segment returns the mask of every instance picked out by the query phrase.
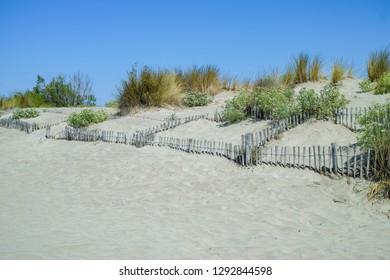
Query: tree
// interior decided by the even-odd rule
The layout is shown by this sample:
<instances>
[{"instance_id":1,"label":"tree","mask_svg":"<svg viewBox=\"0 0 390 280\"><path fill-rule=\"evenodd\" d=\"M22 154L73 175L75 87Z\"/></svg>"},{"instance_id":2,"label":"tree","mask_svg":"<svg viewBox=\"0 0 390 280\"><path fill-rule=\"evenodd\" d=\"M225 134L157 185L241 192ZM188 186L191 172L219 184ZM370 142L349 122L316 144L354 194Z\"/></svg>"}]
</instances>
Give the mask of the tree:
<instances>
[{"instance_id":1,"label":"tree","mask_svg":"<svg viewBox=\"0 0 390 280\"><path fill-rule=\"evenodd\" d=\"M96 102L96 98L95 97L92 93L92 83L88 75L86 75L80 72L76 72L78 73L73 74L70 81L72 90L76 93L75 107L76 106L81 105L94 106Z\"/></svg>"}]
</instances>

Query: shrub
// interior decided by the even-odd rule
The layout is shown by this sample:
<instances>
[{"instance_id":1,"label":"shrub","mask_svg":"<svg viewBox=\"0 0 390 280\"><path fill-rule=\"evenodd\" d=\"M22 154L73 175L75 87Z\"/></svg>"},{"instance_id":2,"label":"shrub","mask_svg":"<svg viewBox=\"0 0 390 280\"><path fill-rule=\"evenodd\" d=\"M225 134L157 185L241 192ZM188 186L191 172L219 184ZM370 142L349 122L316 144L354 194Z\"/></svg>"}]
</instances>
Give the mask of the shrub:
<instances>
[{"instance_id":1,"label":"shrub","mask_svg":"<svg viewBox=\"0 0 390 280\"><path fill-rule=\"evenodd\" d=\"M340 60L335 62L334 63L332 68L331 81L333 84L337 84L341 82L344 78L345 80L345 67L344 63Z\"/></svg>"},{"instance_id":2,"label":"shrub","mask_svg":"<svg viewBox=\"0 0 390 280\"><path fill-rule=\"evenodd\" d=\"M245 91L241 92L237 96L230 100L225 101L225 107L222 113L222 117L225 122L230 123L234 123L239 122L248 118L246 110L249 100L249 92Z\"/></svg>"},{"instance_id":3,"label":"shrub","mask_svg":"<svg viewBox=\"0 0 390 280\"><path fill-rule=\"evenodd\" d=\"M134 66L132 70L128 75L128 79L122 81L122 86L119 90L119 108L122 115L127 114L134 108L141 106L151 107L152 106L161 106L165 104L174 105L179 105L181 100L181 95L182 87L173 73L166 70L162 70L154 71L145 66L139 74L137 70Z\"/></svg>"},{"instance_id":4,"label":"shrub","mask_svg":"<svg viewBox=\"0 0 390 280\"><path fill-rule=\"evenodd\" d=\"M373 91L375 88L375 84L370 81L369 79L366 79L362 81L359 84L359 86L362 91L362 92L366 92Z\"/></svg>"},{"instance_id":5,"label":"shrub","mask_svg":"<svg viewBox=\"0 0 390 280\"><path fill-rule=\"evenodd\" d=\"M373 82L377 80L382 77L385 73L390 71L390 52L388 46L387 48L376 51L371 53L367 62L367 74L369 79Z\"/></svg>"},{"instance_id":6,"label":"shrub","mask_svg":"<svg viewBox=\"0 0 390 280\"><path fill-rule=\"evenodd\" d=\"M68 120L68 124L74 128L78 128L85 127L91 124L105 121L108 117L108 113L104 110L100 110L95 112L91 109L85 109L79 113L73 113L69 116Z\"/></svg>"},{"instance_id":7,"label":"shrub","mask_svg":"<svg viewBox=\"0 0 390 280\"><path fill-rule=\"evenodd\" d=\"M389 72L382 74L382 77L377 80L377 84L375 89L374 94L381 94L390 93L390 72Z\"/></svg>"},{"instance_id":8,"label":"shrub","mask_svg":"<svg viewBox=\"0 0 390 280\"><path fill-rule=\"evenodd\" d=\"M388 167L390 164L390 160L389 156L390 152L390 100L386 103L381 105L377 104L362 115L358 120L362 127L358 140L359 145L366 151L370 148L372 152L375 152L377 161L371 164L371 169L374 173L374 180L379 181L372 186L369 196L372 198L380 193L390 199L390 170Z\"/></svg>"},{"instance_id":9,"label":"shrub","mask_svg":"<svg viewBox=\"0 0 390 280\"><path fill-rule=\"evenodd\" d=\"M12 118L17 120L19 119L23 119L34 118L38 116L39 116L40 112L33 108L29 109L18 109L14 110L12 114Z\"/></svg>"},{"instance_id":10,"label":"shrub","mask_svg":"<svg viewBox=\"0 0 390 280\"><path fill-rule=\"evenodd\" d=\"M182 99L182 103L183 105L188 107L205 106L209 104L212 100L207 94L199 92L187 92L183 98Z\"/></svg>"},{"instance_id":11,"label":"shrub","mask_svg":"<svg viewBox=\"0 0 390 280\"><path fill-rule=\"evenodd\" d=\"M317 95L313 89L310 89L302 88L299 93L298 102L302 113L310 115L313 115L317 113L318 109L319 103Z\"/></svg>"},{"instance_id":12,"label":"shrub","mask_svg":"<svg viewBox=\"0 0 390 280\"><path fill-rule=\"evenodd\" d=\"M334 112L338 108L344 107L345 105L349 103L349 102L345 97L345 96L340 94L339 91L338 87L334 84L329 84L324 86L324 87L320 92L320 94L318 112L317 116L320 118L325 118L333 116Z\"/></svg>"}]
</instances>

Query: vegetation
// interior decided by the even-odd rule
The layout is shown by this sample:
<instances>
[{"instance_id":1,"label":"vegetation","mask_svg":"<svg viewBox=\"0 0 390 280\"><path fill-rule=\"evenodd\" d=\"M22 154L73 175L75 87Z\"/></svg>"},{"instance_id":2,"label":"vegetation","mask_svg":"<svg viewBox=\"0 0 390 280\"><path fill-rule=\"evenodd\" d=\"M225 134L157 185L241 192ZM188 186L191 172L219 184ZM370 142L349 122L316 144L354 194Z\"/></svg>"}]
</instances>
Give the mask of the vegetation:
<instances>
[{"instance_id":1,"label":"vegetation","mask_svg":"<svg viewBox=\"0 0 390 280\"><path fill-rule=\"evenodd\" d=\"M29 109L15 109L12 114L12 118L16 120L21 119L35 118L36 117L40 115L39 111L33 108Z\"/></svg>"},{"instance_id":2,"label":"vegetation","mask_svg":"<svg viewBox=\"0 0 390 280\"><path fill-rule=\"evenodd\" d=\"M265 73L263 76L257 78L255 82L254 83L254 87L269 88L280 88L284 87L284 85L276 70L275 70L270 74Z\"/></svg>"},{"instance_id":3,"label":"vegetation","mask_svg":"<svg viewBox=\"0 0 390 280\"><path fill-rule=\"evenodd\" d=\"M377 104L371 108L363 115L359 117L359 122L363 128L358 138L358 142L366 152L370 148L373 152L375 151L377 160L376 163L372 163L370 168L374 173L374 179L378 182L373 185L369 194L370 199L380 195L390 198L390 170L388 167L390 164L390 160L389 156L390 152L390 100L386 103L381 105Z\"/></svg>"},{"instance_id":4,"label":"vegetation","mask_svg":"<svg viewBox=\"0 0 390 280\"><path fill-rule=\"evenodd\" d=\"M20 108L43 107L58 107L81 106L91 106L95 105L96 100L95 96L91 93L92 87L89 77L79 72L73 75L68 82L63 75L59 75L46 85L44 78L38 75L36 84L32 90L27 90L24 92L15 92L10 98L1 98L0 105L2 109Z\"/></svg>"},{"instance_id":5,"label":"vegetation","mask_svg":"<svg viewBox=\"0 0 390 280\"><path fill-rule=\"evenodd\" d=\"M183 105L188 107L205 106L209 104L212 100L207 94L199 92L187 92L183 98L182 99L182 103Z\"/></svg>"},{"instance_id":6,"label":"vegetation","mask_svg":"<svg viewBox=\"0 0 390 280\"><path fill-rule=\"evenodd\" d=\"M154 106L161 106L165 104L175 105L179 105L181 100L182 85L177 79L174 73L164 70L155 71L145 66L139 74L137 70L134 66L132 70L128 75L128 79L122 81L122 86L119 90L119 100L118 100L120 112L123 115L130 113L131 109L141 106L149 107Z\"/></svg>"},{"instance_id":7,"label":"vegetation","mask_svg":"<svg viewBox=\"0 0 390 280\"><path fill-rule=\"evenodd\" d=\"M85 109L78 113L73 113L69 116L68 120L68 124L74 128L80 128L85 127L91 124L105 121L108 117L108 113L104 110L100 110L95 112L91 109Z\"/></svg>"},{"instance_id":8,"label":"vegetation","mask_svg":"<svg viewBox=\"0 0 390 280\"><path fill-rule=\"evenodd\" d=\"M369 79L365 79L359 83L359 86L363 93L364 92L369 92L375 90L375 83L372 83Z\"/></svg>"},{"instance_id":9,"label":"vegetation","mask_svg":"<svg viewBox=\"0 0 390 280\"><path fill-rule=\"evenodd\" d=\"M327 118L333 116L334 112L336 108L344 107L348 102L346 98L340 94L337 85L329 84L322 89L318 98L314 90L309 90L305 88L301 89L299 96L294 96L293 90L289 89L281 89L257 88L251 92L244 91L231 100L226 101L224 110L222 113L222 119L228 123L238 122L248 118L248 109L256 106L261 114L267 118L278 120L286 118L291 116L300 114L313 115L319 118Z\"/></svg>"},{"instance_id":10,"label":"vegetation","mask_svg":"<svg viewBox=\"0 0 390 280\"><path fill-rule=\"evenodd\" d=\"M106 101L105 107L115 108L119 108L119 102L116 100L112 100L107 102Z\"/></svg>"},{"instance_id":11,"label":"vegetation","mask_svg":"<svg viewBox=\"0 0 390 280\"><path fill-rule=\"evenodd\" d=\"M195 65L184 72L180 69L175 70L176 77L179 83L183 85L185 91L200 92L206 93L210 95L214 95L222 89L223 84L220 78L220 71L218 67L210 65L200 66Z\"/></svg>"},{"instance_id":12,"label":"vegetation","mask_svg":"<svg viewBox=\"0 0 390 280\"><path fill-rule=\"evenodd\" d=\"M377 81L377 83L375 89L374 94L381 94L390 93L390 72L386 72L388 73L384 73Z\"/></svg>"},{"instance_id":13,"label":"vegetation","mask_svg":"<svg viewBox=\"0 0 390 280\"><path fill-rule=\"evenodd\" d=\"M339 61L335 61L332 68L331 78L331 82L334 84L339 84L344 78L345 80L345 66L342 60L337 60Z\"/></svg>"},{"instance_id":14,"label":"vegetation","mask_svg":"<svg viewBox=\"0 0 390 280\"><path fill-rule=\"evenodd\" d=\"M370 54L367 63L367 75L371 82L373 82L381 78L386 72L390 72L390 51L388 46L387 48L379 50L376 51Z\"/></svg>"},{"instance_id":15,"label":"vegetation","mask_svg":"<svg viewBox=\"0 0 390 280\"><path fill-rule=\"evenodd\" d=\"M309 66L308 73L309 71L309 80L314 82L315 81L319 81L321 76L321 71L323 66L323 62L320 58L319 56L315 56Z\"/></svg>"}]
</instances>

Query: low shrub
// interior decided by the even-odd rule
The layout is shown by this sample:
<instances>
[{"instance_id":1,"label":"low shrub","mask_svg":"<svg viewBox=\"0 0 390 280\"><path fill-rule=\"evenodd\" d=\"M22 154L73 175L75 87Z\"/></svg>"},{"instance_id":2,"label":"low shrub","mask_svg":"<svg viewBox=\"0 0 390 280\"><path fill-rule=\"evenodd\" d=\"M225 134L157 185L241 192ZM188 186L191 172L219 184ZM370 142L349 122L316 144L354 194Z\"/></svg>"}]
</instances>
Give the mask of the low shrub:
<instances>
[{"instance_id":1,"label":"low shrub","mask_svg":"<svg viewBox=\"0 0 390 280\"><path fill-rule=\"evenodd\" d=\"M317 117L322 118L327 118L333 116L334 112L338 108L344 107L345 105L349 103L349 102L345 97L345 96L340 94L338 87L334 84L329 84L324 86L324 88L320 91L319 104L318 110Z\"/></svg>"},{"instance_id":2,"label":"low shrub","mask_svg":"<svg viewBox=\"0 0 390 280\"><path fill-rule=\"evenodd\" d=\"M319 103L317 95L313 89L310 89L302 88L299 93L298 100L299 105L302 113L309 115L314 115L318 112Z\"/></svg>"},{"instance_id":3,"label":"low shrub","mask_svg":"<svg viewBox=\"0 0 390 280\"><path fill-rule=\"evenodd\" d=\"M366 79L362 81L359 84L359 86L363 93L364 92L369 92L375 90L375 84L370 81L369 79Z\"/></svg>"},{"instance_id":4,"label":"low shrub","mask_svg":"<svg viewBox=\"0 0 390 280\"><path fill-rule=\"evenodd\" d=\"M230 123L236 123L244 120L248 118L246 110L248 106L249 98L249 92L245 91L241 92L237 96L232 99L225 102L225 107L222 113L222 118L225 122Z\"/></svg>"},{"instance_id":5,"label":"low shrub","mask_svg":"<svg viewBox=\"0 0 390 280\"><path fill-rule=\"evenodd\" d=\"M40 115L39 111L33 108L29 108L31 109L15 109L12 114L12 118L17 120L19 119L23 119L34 118Z\"/></svg>"},{"instance_id":6,"label":"low shrub","mask_svg":"<svg viewBox=\"0 0 390 280\"><path fill-rule=\"evenodd\" d=\"M375 89L374 94L383 94L390 93L390 72L388 72L384 74L377 80L377 84Z\"/></svg>"},{"instance_id":7,"label":"low shrub","mask_svg":"<svg viewBox=\"0 0 390 280\"><path fill-rule=\"evenodd\" d=\"M188 107L205 106L209 104L212 100L211 96L210 98L206 93L196 92L187 92L183 98L182 99L182 103L183 105Z\"/></svg>"},{"instance_id":8,"label":"low shrub","mask_svg":"<svg viewBox=\"0 0 390 280\"><path fill-rule=\"evenodd\" d=\"M68 124L74 128L80 128L85 127L91 124L105 121L108 117L108 113L104 110L100 110L95 112L91 109L85 109L79 113L73 113L69 116L68 120Z\"/></svg>"}]
</instances>

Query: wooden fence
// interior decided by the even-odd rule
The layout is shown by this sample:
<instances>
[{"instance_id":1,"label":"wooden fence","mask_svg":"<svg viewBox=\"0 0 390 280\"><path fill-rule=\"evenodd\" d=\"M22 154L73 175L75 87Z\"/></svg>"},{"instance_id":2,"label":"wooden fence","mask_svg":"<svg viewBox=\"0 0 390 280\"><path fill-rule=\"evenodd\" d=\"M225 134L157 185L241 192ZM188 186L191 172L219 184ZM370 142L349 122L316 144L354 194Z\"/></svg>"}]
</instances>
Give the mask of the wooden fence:
<instances>
[{"instance_id":1,"label":"wooden fence","mask_svg":"<svg viewBox=\"0 0 390 280\"><path fill-rule=\"evenodd\" d=\"M20 120L16 120L11 117L7 118L4 118L0 119L0 127L15 129L25 132L29 134L36 130L42 129L56 125L60 123L66 122L67 118L64 118L58 121L47 124L31 123Z\"/></svg>"}]
</instances>

